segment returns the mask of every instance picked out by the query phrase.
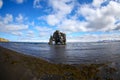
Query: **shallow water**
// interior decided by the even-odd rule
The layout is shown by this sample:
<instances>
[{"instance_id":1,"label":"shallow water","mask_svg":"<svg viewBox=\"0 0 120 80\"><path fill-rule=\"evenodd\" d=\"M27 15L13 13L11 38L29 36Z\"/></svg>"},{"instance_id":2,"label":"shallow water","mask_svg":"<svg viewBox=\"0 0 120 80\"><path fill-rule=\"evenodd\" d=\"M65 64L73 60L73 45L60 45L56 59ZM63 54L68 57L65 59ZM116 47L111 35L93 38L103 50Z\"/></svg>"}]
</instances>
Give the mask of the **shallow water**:
<instances>
[{"instance_id":1,"label":"shallow water","mask_svg":"<svg viewBox=\"0 0 120 80\"><path fill-rule=\"evenodd\" d=\"M7 43L0 43L0 46L2 46L6 48L8 48L15 51L25 54L30 55L37 57L39 57L54 63L58 63L71 64L90 63L95 63L112 62L116 62L116 63L120 61L120 42L95 42L79 43L67 43L67 45L49 45L46 43L31 43L15 42L9 42Z\"/></svg>"}]
</instances>

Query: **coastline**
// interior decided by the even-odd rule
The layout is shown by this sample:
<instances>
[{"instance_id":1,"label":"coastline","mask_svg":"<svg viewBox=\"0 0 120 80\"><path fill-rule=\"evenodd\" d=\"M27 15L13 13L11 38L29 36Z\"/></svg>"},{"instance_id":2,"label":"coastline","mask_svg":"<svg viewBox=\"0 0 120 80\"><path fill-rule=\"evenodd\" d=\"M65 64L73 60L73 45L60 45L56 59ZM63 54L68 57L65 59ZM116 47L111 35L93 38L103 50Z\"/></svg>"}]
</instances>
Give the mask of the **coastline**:
<instances>
[{"instance_id":1,"label":"coastline","mask_svg":"<svg viewBox=\"0 0 120 80\"><path fill-rule=\"evenodd\" d=\"M108 63L98 64L79 64L75 65L61 64L57 64L51 63L47 61L43 60L42 59L31 56L25 55L11 50L4 48L0 46L0 80L91 80L103 80L104 76L108 75L107 76L107 79L112 80L115 78L110 76L117 71L116 70L116 69L108 66ZM109 71L106 72L106 70L107 70ZM104 70L105 68L105 71L102 71ZM105 75L102 74L107 74ZM115 80L117 80L116 78ZM107 73L108 72L110 73Z\"/></svg>"}]
</instances>

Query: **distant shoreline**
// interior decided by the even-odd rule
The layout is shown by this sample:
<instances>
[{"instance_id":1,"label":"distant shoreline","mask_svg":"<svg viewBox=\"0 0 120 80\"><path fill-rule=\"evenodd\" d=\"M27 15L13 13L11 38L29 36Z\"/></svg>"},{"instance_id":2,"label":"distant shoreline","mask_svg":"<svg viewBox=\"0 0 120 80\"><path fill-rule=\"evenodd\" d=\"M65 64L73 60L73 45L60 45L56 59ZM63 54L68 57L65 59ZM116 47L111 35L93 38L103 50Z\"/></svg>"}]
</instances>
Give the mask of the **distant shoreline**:
<instances>
[{"instance_id":1,"label":"distant shoreline","mask_svg":"<svg viewBox=\"0 0 120 80\"><path fill-rule=\"evenodd\" d=\"M2 47L0 47L0 80L35 80L54 80L69 80L68 78L72 79L73 80L84 80L97 79L102 80L102 76L106 76L104 75L97 75L101 73L101 68L109 69L109 65L108 67L107 64L88 64L90 65L84 64L73 65L61 64L56 64L50 63L46 61L39 58L34 57L25 55ZM110 69L111 73L114 73L116 70L117 69L111 68ZM108 77L109 79L109 76Z\"/></svg>"},{"instance_id":2,"label":"distant shoreline","mask_svg":"<svg viewBox=\"0 0 120 80\"><path fill-rule=\"evenodd\" d=\"M9 40L4 38L0 38L0 42L9 42Z\"/></svg>"}]
</instances>

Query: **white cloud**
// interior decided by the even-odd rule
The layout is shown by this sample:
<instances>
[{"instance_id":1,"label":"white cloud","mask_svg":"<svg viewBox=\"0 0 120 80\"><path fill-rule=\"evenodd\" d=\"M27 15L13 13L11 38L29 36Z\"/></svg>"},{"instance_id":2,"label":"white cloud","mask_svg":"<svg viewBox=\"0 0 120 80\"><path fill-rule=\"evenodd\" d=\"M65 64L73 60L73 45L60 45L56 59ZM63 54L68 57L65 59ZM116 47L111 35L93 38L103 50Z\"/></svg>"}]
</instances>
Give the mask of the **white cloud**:
<instances>
[{"instance_id":1,"label":"white cloud","mask_svg":"<svg viewBox=\"0 0 120 80\"><path fill-rule=\"evenodd\" d=\"M4 25L0 25L1 27L0 26L0 31L6 32L10 32L15 31L28 29L28 25L20 24L2 24Z\"/></svg>"},{"instance_id":2,"label":"white cloud","mask_svg":"<svg viewBox=\"0 0 120 80\"><path fill-rule=\"evenodd\" d=\"M17 18L16 16L16 20L18 23L22 23L24 19L22 15L20 13Z\"/></svg>"},{"instance_id":3,"label":"white cloud","mask_svg":"<svg viewBox=\"0 0 120 80\"><path fill-rule=\"evenodd\" d=\"M59 24L60 20L56 15L48 15L47 18L47 23L50 25L54 26L58 24Z\"/></svg>"},{"instance_id":4,"label":"white cloud","mask_svg":"<svg viewBox=\"0 0 120 80\"><path fill-rule=\"evenodd\" d=\"M0 1L0 9L1 9L3 5L3 1L1 0Z\"/></svg>"},{"instance_id":5,"label":"white cloud","mask_svg":"<svg viewBox=\"0 0 120 80\"><path fill-rule=\"evenodd\" d=\"M54 26L58 24L60 24L61 21L69 14L70 14L73 9L75 1L73 0L49 0L49 4L52 8L53 9L53 13L47 16L46 19L48 24L52 26Z\"/></svg>"},{"instance_id":6,"label":"white cloud","mask_svg":"<svg viewBox=\"0 0 120 80\"><path fill-rule=\"evenodd\" d=\"M99 41L110 40L111 41L116 40L120 40L120 35L117 33L111 33L109 34L98 34L100 35L94 34L87 34L79 36L67 36L67 41L70 42L94 42Z\"/></svg>"},{"instance_id":7,"label":"white cloud","mask_svg":"<svg viewBox=\"0 0 120 80\"><path fill-rule=\"evenodd\" d=\"M43 38L44 37L50 38L48 37L55 31L51 28L39 26L37 26L35 27L38 32L39 30L39 37Z\"/></svg>"},{"instance_id":8,"label":"white cloud","mask_svg":"<svg viewBox=\"0 0 120 80\"><path fill-rule=\"evenodd\" d=\"M47 27L37 26L36 25L36 30L41 31L50 31L51 29Z\"/></svg>"},{"instance_id":9,"label":"white cloud","mask_svg":"<svg viewBox=\"0 0 120 80\"><path fill-rule=\"evenodd\" d=\"M33 20L30 24L31 26L35 26L35 22Z\"/></svg>"},{"instance_id":10,"label":"white cloud","mask_svg":"<svg viewBox=\"0 0 120 80\"><path fill-rule=\"evenodd\" d=\"M114 16L116 18L120 18L119 15L120 17L120 10L119 12L120 4L120 3L119 3L112 1L110 2L109 3L105 8L104 6L101 10L101 12L104 13L102 14L106 16L106 15L110 16Z\"/></svg>"},{"instance_id":11,"label":"white cloud","mask_svg":"<svg viewBox=\"0 0 120 80\"><path fill-rule=\"evenodd\" d=\"M16 0L16 3L21 4L26 0Z\"/></svg>"},{"instance_id":12,"label":"white cloud","mask_svg":"<svg viewBox=\"0 0 120 80\"><path fill-rule=\"evenodd\" d=\"M14 32L12 32L12 34L18 36L22 36L24 34L22 32L16 31Z\"/></svg>"},{"instance_id":13,"label":"white cloud","mask_svg":"<svg viewBox=\"0 0 120 80\"><path fill-rule=\"evenodd\" d=\"M67 31L72 32L82 31L86 31L86 27L85 29L86 23L85 22L81 22L77 20L70 19L66 19L58 26L59 28L60 29L67 32Z\"/></svg>"},{"instance_id":14,"label":"white cloud","mask_svg":"<svg viewBox=\"0 0 120 80\"><path fill-rule=\"evenodd\" d=\"M19 23L14 23L14 19L12 15L10 14L6 14L6 16L4 17L0 17L0 31L3 32L8 32L14 34L18 34L18 31L28 29L29 26L25 24Z\"/></svg>"},{"instance_id":15,"label":"white cloud","mask_svg":"<svg viewBox=\"0 0 120 80\"><path fill-rule=\"evenodd\" d=\"M38 20L45 20L46 18L46 16L41 16L36 19Z\"/></svg>"},{"instance_id":16,"label":"white cloud","mask_svg":"<svg viewBox=\"0 0 120 80\"><path fill-rule=\"evenodd\" d=\"M109 1L113 1L120 2L120 0L107 0Z\"/></svg>"},{"instance_id":17,"label":"white cloud","mask_svg":"<svg viewBox=\"0 0 120 80\"><path fill-rule=\"evenodd\" d=\"M80 36L74 36L72 37L68 34L70 33L72 34L74 32L87 32L92 31L94 32L99 31L104 32L109 31L120 30L120 3L118 3L118 1L111 0L107 1L108 0L92 0L94 1L90 4L79 4L77 8L76 6L76 10L71 16L71 12L75 9L75 4L73 3L76 3L75 0L59 0L61 1L55 0L49 0L49 4L52 8L53 10L48 16L44 17L49 25L52 26L56 26L56 29L60 29L61 31L66 32L68 36L67 36L69 41L90 41L107 40L113 40L111 39L119 40L120 35L117 34L119 33L113 34L106 34L96 35L98 34L91 35L91 34ZM39 27L38 26L38 30L42 33L39 33L44 36L50 35L49 31L49 29L47 33L43 30L47 30L47 29ZM80 21L81 16L85 19L81 20ZM106 3L106 1L108 3L104 5L103 3ZM114 23L118 22L117 23L117 24ZM68 17L69 16L71 17Z\"/></svg>"},{"instance_id":18,"label":"white cloud","mask_svg":"<svg viewBox=\"0 0 120 80\"><path fill-rule=\"evenodd\" d=\"M34 31L30 30L26 33L26 37L32 38L35 37Z\"/></svg>"},{"instance_id":19,"label":"white cloud","mask_svg":"<svg viewBox=\"0 0 120 80\"><path fill-rule=\"evenodd\" d=\"M101 5L105 0L93 0L92 6L93 5L95 7L100 7Z\"/></svg>"},{"instance_id":20,"label":"white cloud","mask_svg":"<svg viewBox=\"0 0 120 80\"><path fill-rule=\"evenodd\" d=\"M33 5L34 8L41 8L40 1L41 0L34 0Z\"/></svg>"},{"instance_id":21,"label":"white cloud","mask_svg":"<svg viewBox=\"0 0 120 80\"><path fill-rule=\"evenodd\" d=\"M91 6L84 6L81 8L80 9L80 14L81 14L86 18L88 25L86 26L87 28L92 30L93 31L109 31L113 30L118 26L116 25L115 24L115 23L118 19L120 15L120 10L119 12L120 4L119 3L112 1L110 1L108 5L100 8L95 9L90 7Z\"/></svg>"},{"instance_id":22,"label":"white cloud","mask_svg":"<svg viewBox=\"0 0 120 80\"><path fill-rule=\"evenodd\" d=\"M74 6L73 3L74 5L74 1L72 0L58 0L60 1L56 0L49 0L50 5L51 5L55 12L59 12L60 10L61 14L65 15L63 14L69 14L72 10ZM68 3L70 4L67 4Z\"/></svg>"},{"instance_id":23,"label":"white cloud","mask_svg":"<svg viewBox=\"0 0 120 80\"><path fill-rule=\"evenodd\" d=\"M53 28L54 27L48 28L49 27L36 26L34 22L32 22L27 25L25 23L25 17L21 14L19 14L15 19L14 16L10 14L6 14L5 17L0 17L0 31L5 32L10 32L15 35L20 35L24 34L20 32L20 31L28 29L29 25L31 25L35 27L38 32L39 30L39 37L42 38L50 36L53 33L54 29L59 29L67 33L71 32L71 33L75 32L79 32L96 31L101 31L101 32L117 30L120 31L120 4L118 0L93 0L93 2L88 4L80 4L75 0L48 0L48 7L51 7L51 13L49 13L49 15L37 18L39 19L37 20L46 20L47 24L51 26L57 26ZM120 35L116 34L111 35L113 34L94 35L89 35L90 34L86 35L73 37L68 35L68 40L89 41L99 40L110 39L119 39ZM40 5L41 0L34 0L33 5L34 8L39 8L43 7ZM26 34L26 36L34 36L35 31L28 31ZM22 3L26 0L16 0L18 4L19 3ZM0 5L3 5L3 4L2 0L0 0ZM109 1L105 5L103 4L105 1ZM81 17L85 18L82 21L81 19L80 21ZM16 23L13 22L15 21ZM77 7L76 5L77 3ZM2 4L1 3L2 1ZM73 11L75 12L72 12Z\"/></svg>"},{"instance_id":24,"label":"white cloud","mask_svg":"<svg viewBox=\"0 0 120 80\"><path fill-rule=\"evenodd\" d=\"M6 24L7 24L13 21L13 16L10 14L5 14L7 15L3 18L3 22Z\"/></svg>"},{"instance_id":25,"label":"white cloud","mask_svg":"<svg viewBox=\"0 0 120 80\"><path fill-rule=\"evenodd\" d=\"M90 4L79 4L79 8L78 6L76 10L71 16L71 12L75 9L75 3L78 4L75 0L59 0L61 1L55 0L49 0L49 4L52 8L53 10L47 17L46 15L46 20L49 25L52 26L57 26L58 29L65 31L77 32L84 31L109 31L116 30L118 26L118 25L114 23L118 22L119 23L118 21L120 20L120 3L117 2L119 1L108 0L110 1L105 0L92 0L94 1ZM78 19L80 18L78 17L82 17L81 16L85 18L86 19L82 21ZM103 3L107 3L105 2L109 3L103 6ZM70 16L69 18L67 17Z\"/></svg>"}]
</instances>

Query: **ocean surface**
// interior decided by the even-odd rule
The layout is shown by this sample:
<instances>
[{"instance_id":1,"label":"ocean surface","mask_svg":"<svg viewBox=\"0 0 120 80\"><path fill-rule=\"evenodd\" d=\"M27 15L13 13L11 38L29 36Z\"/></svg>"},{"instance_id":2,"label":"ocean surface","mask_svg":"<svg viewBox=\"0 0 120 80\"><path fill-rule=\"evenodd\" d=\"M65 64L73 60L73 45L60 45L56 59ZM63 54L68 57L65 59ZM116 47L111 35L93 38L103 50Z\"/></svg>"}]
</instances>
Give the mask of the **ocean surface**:
<instances>
[{"instance_id":1,"label":"ocean surface","mask_svg":"<svg viewBox=\"0 0 120 80\"><path fill-rule=\"evenodd\" d=\"M6 43L0 43L0 46L16 51L21 53L24 54L30 55L41 58L45 60L49 61L53 63L57 63L70 64L74 64L91 63L97 63L110 62L119 63L120 59L120 42L81 42L77 43L79 42L73 43L67 43L67 45L49 45L46 43L38 43L22 42L10 42Z\"/></svg>"}]
</instances>

